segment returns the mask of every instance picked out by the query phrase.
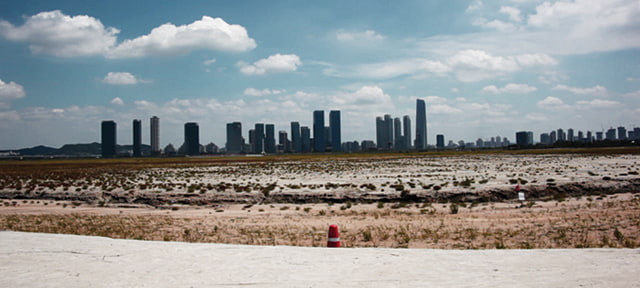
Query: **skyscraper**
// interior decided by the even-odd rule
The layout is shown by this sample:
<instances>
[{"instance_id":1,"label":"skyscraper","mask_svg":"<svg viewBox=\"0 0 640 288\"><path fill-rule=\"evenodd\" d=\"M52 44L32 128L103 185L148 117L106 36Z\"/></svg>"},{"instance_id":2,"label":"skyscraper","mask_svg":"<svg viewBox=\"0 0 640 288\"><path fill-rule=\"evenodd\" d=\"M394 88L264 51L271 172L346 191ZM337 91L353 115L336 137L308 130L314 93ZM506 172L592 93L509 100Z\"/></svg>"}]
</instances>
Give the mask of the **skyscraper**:
<instances>
[{"instance_id":1,"label":"skyscraper","mask_svg":"<svg viewBox=\"0 0 640 288\"><path fill-rule=\"evenodd\" d=\"M262 123L257 123L255 124L254 135L254 149L256 149L252 152L259 154L264 152L264 124Z\"/></svg>"},{"instance_id":2,"label":"skyscraper","mask_svg":"<svg viewBox=\"0 0 640 288\"><path fill-rule=\"evenodd\" d=\"M416 133L415 148L419 150L423 150L427 148L427 127L426 110L426 106L425 101L421 99L417 99L416 108Z\"/></svg>"},{"instance_id":3,"label":"skyscraper","mask_svg":"<svg viewBox=\"0 0 640 288\"><path fill-rule=\"evenodd\" d=\"M567 141L572 142L574 141L574 130L571 128L570 127L567 131Z\"/></svg>"},{"instance_id":4,"label":"skyscraper","mask_svg":"<svg viewBox=\"0 0 640 288\"><path fill-rule=\"evenodd\" d=\"M107 121L102 121L101 126L101 147L102 157L105 158L116 157L116 147L117 143L116 134L117 136L116 129L116 122L109 120Z\"/></svg>"},{"instance_id":5,"label":"skyscraper","mask_svg":"<svg viewBox=\"0 0 640 288\"><path fill-rule=\"evenodd\" d=\"M299 122L291 122L291 148L292 152L298 153L302 152L302 143L300 126Z\"/></svg>"},{"instance_id":6,"label":"skyscraper","mask_svg":"<svg viewBox=\"0 0 640 288\"><path fill-rule=\"evenodd\" d=\"M159 136L159 118L155 116L154 116L150 118L150 137L151 151L152 155L159 155L160 153Z\"/></svg>"},{"instance_id":7,"label":"skyscraper","mask_svg":"<svg viewBox=\"0 0 640 288\"><path fill-rule=\"evenodd\" d=\"M313 128L314 148L314 152L325 152L325 137L324 114L324 110L317 110L313 112Z\"/></svg>"},{"instance_id":8,"label":"skyscraper","mask_svg":"<svg viewBox=\"0 0 640 288\"><path fill-rule=\"evenodd\" d=\"M627 138L627 131L625 127L623 126L621 126L617 128L618 136L618 140L626 140Z\"/></svg>"},{"instance_id":9,"label":"skyscraper","mask_svg":"<svg viewBox=\"0 0 640 288\"><path fill-rule=\"evenodd\" d=\"M300 127L301 135L301 152L303 152L307 153L311 151L311 133L309 127L305 126Z\"/></svg>"},{"instance_id":10,"label":"skyscraper","mask_svg":"<svg viewBox=\"0 0 640 288\"><path fill-rule=\"evenodd\" d=\"M409 116L405 115L403 118L404 133L403 138L404 136L404 141L405 149L412 149L412 139L411 134L412 136L411 129L411 121Z\"/></svg>"},{"instance_id":11,"label":"skyscraper","mask_svg":"<svg viewBox=\"0 0 640 288\"><path fill-rule=\"evenodd\" d=\"M395 149L404 149L403 145L402 130L401 121L399 117L395 117L393 121L394 125L394 145Z\"/></svg>"},{"instance_id":12,"label":"skyscraper","mask_svg":"<svg viewBox=\"0 0 640 288\"><path fill-rule=\"evenodd\" d=\"M386 143L385 141L384 149L388 150L392 150L394 145L394 134L393 123L393 119L390 114L385 114L384 117L384 127L385 137Z\"/></svg>"},{"instance_id":13,"label":"skyscraper","mask_svg":"<svg viewBox=\"0 0 640 288\"><path fill-rule=\"evenodd\" d=\"M185 141L185 155L198 155L200 154L199 131L199 127L197 123L193 122L188 122L190 123L185 123L184 129Z\"/></svg>"},{"instance_id":14,"label":"skyscraper","mask_svg":"<svg viewBox=\"0 0 640 288\"><path fill-rule=\"evenodd\" d=\"M136 119L134 120L133 121L133 157L141 157L141 139L142 135L141 120Z\"/></svg>"},{"instance_id":15,"label":"skyscraper","mask_svg":"<svg viewBox=\"0 0 640 288\"><path fill-rule=\"evenodd\" d=\"M376 140L377 148L380 150L384 149L386 140L385 141L384 122L383 118L378 116L377 118L376 116Z\"/></svg>"},{"instance_id":16,"label":"skyscraper","mask_svg":"<svg viewBox=\"0 0 640 288\"><path fill-rule=\"evenodd\" d=\"M341 116L340 111L336 110L332 110L329 115L331 142L332 152L341 152Z\"/></svg>"},{"instance_id":17,"label":"skyscraper","mask_svg":"<svg viewBox=\"0 0 640 288\"><path fill-rule=\"evenodd\" d=\"M436 136L436 147L439 149L443 149L445 146L445 140L444 135L440 134L439 134L437 135Z\"/></svg>"},{"instance_id":18,"label":"skyscraper","mask_svg":"<svg viewBox=\"0 0 640 288\"><path fill-rule=\"evenodd\" d=\"M232 123L227 123L226 131L226 135L227 139L226 146L227 153L238 153L243 152L244 140L242 136L242 126L240 122L234 122Z\"/></svg>"},{"instance_id":19,"label":"skyscraper","mask_svg":"<svg viewBox=\"0 0 640 288\"><path fill-rule=\"evenodd\" d=\"M276 153L276 147L275 132L275 128L274 124L266 124L265 127L266 132L265 135L265 140L264 145L266 154L267 153Z\"/></svg>"}]
</instances>

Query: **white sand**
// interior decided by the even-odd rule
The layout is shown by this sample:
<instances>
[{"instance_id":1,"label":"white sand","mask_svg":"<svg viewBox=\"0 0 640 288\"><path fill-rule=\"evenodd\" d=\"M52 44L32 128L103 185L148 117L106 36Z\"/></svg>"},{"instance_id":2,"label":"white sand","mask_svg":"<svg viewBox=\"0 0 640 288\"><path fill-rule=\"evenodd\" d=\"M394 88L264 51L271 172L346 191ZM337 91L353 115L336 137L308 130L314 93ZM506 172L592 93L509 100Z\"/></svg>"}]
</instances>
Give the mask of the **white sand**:
<instances>
[{"instance_id":1,"label":"white sand","mask_svg":"<svg viewBox=\"0 0 640 288\"><path fill-rule=\"evenodd\" d=\"M467 250L314 248L275 246L251 246L122 240L97 237L13 232L0 232L0 287L234 287L239 286L262 287L640 287L640 249L510 250Z\"/></svg>"}]
</instances>

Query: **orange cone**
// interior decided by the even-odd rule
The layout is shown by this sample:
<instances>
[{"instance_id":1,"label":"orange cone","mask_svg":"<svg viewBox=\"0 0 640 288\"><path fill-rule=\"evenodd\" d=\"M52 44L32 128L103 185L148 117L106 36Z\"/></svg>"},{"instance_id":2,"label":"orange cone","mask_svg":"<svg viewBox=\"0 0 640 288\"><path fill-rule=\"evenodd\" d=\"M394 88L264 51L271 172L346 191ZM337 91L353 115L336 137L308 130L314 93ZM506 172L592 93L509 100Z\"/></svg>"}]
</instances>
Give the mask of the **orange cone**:
<instances>
[{"instance_id":1,"label":"orange cone","mask_svg":"<svg viewBox=\"0 0 640 288\"><path fill-rule=\"evenodd\" d=\"M329 226L328 238L327 247L341 247L341 244L339 236L339 229L337 225L333 224Z\"/></svg>"}]
</instances>

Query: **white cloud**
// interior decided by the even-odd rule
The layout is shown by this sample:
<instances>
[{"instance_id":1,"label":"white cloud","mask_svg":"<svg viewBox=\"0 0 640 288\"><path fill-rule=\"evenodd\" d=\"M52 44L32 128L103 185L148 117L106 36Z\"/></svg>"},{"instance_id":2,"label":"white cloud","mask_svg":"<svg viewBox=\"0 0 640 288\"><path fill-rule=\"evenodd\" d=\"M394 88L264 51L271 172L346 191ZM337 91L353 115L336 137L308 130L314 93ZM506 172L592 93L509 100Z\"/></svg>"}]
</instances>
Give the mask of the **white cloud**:
<instances>
[{"instance_id":1,"label":"white cloud","mask_svg":"<svg viewBox=\"0 0 640 288\"><path fill-rule=\"evenodd\" d=\"M522 21L521 12L521 10L515 7L506 6L502 6L500 9L500 12L508 15L511 21L518 22Z\"/></svg>"},{"instance_id":2,"label":"white cloud","mask_svg":"<svg viewBox=\"0 0 640 288\"><path fill-rule=\"evenodd\" d=\"M279 90L263 89L261 90L253 88L246 88L243 94L249 96L259 97L269 95L276 95L284 92L287 90Z\"/></svg>"},{"instance_id":3,"label":"white cloud","mask_svg":"<svg viewBox=\"0 0 640 288\"><path fill-rule=\"evenodd\" d=\"M520 93L520 94L533 92L537 90L537 88L526 84L522 84L510 83L503 87L499 88L494 85L485 86L482 90L482 92L488 93L499 94L505 93L509 94Z\"/></svg>"},{"instance_id":4,"label":"white cloud","mask_svg":"<svg viewBox=\"0 0 640 288\"><path fill-rule=\"evenodd\" d=\"M463 113L463 111L459 109L446 104L431 104L433 105L428 105L428 114L433 114L437 115L442 114L458 114Z\"/></svg>"},{"instance_id":5,"label":"white cloud","mask_svg":"<svg viewBox=\"0 0 640 288\"><path fill-rule=\"evenodd\" d=\"M204 16L200 19L190 24L177 26L170 23L164 24L153 29L150 33L131 40L126 40L110 51L105 56L109 58L124 58L141 57L153 55L165 55L186 54L192 51L201 49L214 50L233 52L241 52L253 49L256 47L255 41L249 37L247 31L243 26L226 23L223 19Z\"/></svg>"},{"instance_id":6,"label":"white cloud","mask_svg":"<svg viewBox=\"0 0 640 288\"><path fill-rule=\"evenodd\" d=\"M350 93L338 93L330 97L330 100L335 106L340 107L345 110L356 110L367 111L378 108L384 108L388 109L393 107L393 102L390 96L383 91L383 89L377 86L364 86L354 92Z\"/></svg>"},{"instance_id":7,"label":"white cloud","mask_svg":"<svg viewBox=\"0 0 640 288\"><path fill-rule=\"evenodd\" d=\"M208 66L215 63L218 60L214 59L208 59L210 60L206 60L202 63L206 66Z\"/></svg>"},{"instance_id":8,"label":"white cloud","mask_svg":"<svg viewBox=\"0 0 640 288\"><path fill-rule=\"evenodd\" d=\"M132 85L137 84L141 82L145 82L147 81L137 79L135 76L128 72L110 72L103 78L102 82L107 84L116 85Z\"/></svg>"},{"instance_id":9,"label":"white cloud","mask_svg":"<svg viewBox=\"0 0 640 288\"><path fill-rule=\"evenodd\" d=\"M365 42L371 41L375 41L384 40L384 36L381 35L375 31L371 30L368 30L360 32L347 32L342 30L335 33L336 39L343 42L348 42L355 41L360 42L367 41Z\"/></svg>"},{"instance_id":10,"label":"white cloud","mask_svg":"<svg viewBox=\"0 0 640 288\"><path fill-rule=\"evenodd\" d=\"M551 96L549 96L544 99L538 102L537 105L539 108L546 109L556 110L561 109L566 109L570 107L567 105L559 98Z\"/></svg>"},{"instance_id":11,"label":"white cloud","mask_svg":"<svg viewBox=\"0 0 640 288\"><path fill-rule=\"evenodd\" d=\"M589 108L612 108L617 107L621 104L620 103L616 101L597 99L593 99L595 100L587 101L579 101L577 102L578 108L588 109Z\"/></svg>"},{"instance_id":12,"label":"white cloud","mask_svg":"<svg viewBox=\"0 0 640 288\"><path fill-rule=\"evenodd\" d=\"M578 94L583 95L585 94L602 95L607 93L607 89L605 87L598 85L595 86L590 88L586 88L572 87L565 85L558 85L553 88L553 90L568 91L574 94Z\"/></svg>"},{"instance_id":13,"label":"white cloud","mask_svg":"<svg viewBox=\"0 0 640 288\"><path fill-rule=\"evenodd\" d=\"M237 65L242 73L246 75L259 75L271 73L276 73L289 72L296 71L298 67L302 65L302 63L297 55L293 54L276 54L272 55L265 59L261 59L251 64L246 63L241 61L237 63Z\"/></svg>"},{"instance_id":14,"label":"white cloud","mask_svg":"<svg viewBox=\"0 0 640 288\"><path fill-rule=\"evenodd\" d=\"M116 98L112 99L111 104L120 106L124 105L124 101L120 98L118 97L114 97Z\"/></svg>"},{"instance_id":15,"label":"white cloud","mask_svg":"<svg viewBox=\"0 0 640 288\"><path fill-rule=\"evenodd\" d=\"M0 34L10 40L28 42L30 45L30 50L35 54L46 54L61 57L75 57L82 56L101 55L105 53L115 45L117 36L120 30L110 27L105 27L98 19L85 15L69 16L64 14L58 10L43 12L27 17L25 23L21 26L17 27L6 21L0 19Z\"/></svg>"},{"instance_id":16,"label":"white cloud","mask_svg":"<svg viewBox=\"0 0 640 288\"><path fill-rule=\"evenodd\" d=\"M448 59L447 63L455 72L458 79L464 82L470 82L479 81L496 77L506 73L518 71L524 68L539 66L549 66L556 65L557 61L551 57L545 54L525 54L513 56L494 56L482 50L464 50L457 53Z\"/></svg>"},{"instance_id":17,"label":"white cloud","mask_svg":"<svg viewBox=\"0 0 640 288\"><path fill-rule=\"evenodd\" d=\"M622 96L626 98L636 98L640 99L640 90L636 90L638 91L635 91L623 94Z\"/></svg>"},{"instance_id":18,"label":"white cloud","mask_svg":"<svg viewBox=\"0 0 640 288\"><path fill-rule=\"evenodd\" d=\"M8 82L10 83L5 83L4 81L0 80L0 102L22 98L26 96L26 94L24 90L24 87L12 81Z\"/></svg>"},{"instance_id":19,"label":"white cloud","mask_svg":"<svg viewBox=\"0 0 640 288\"><path fill-rule=\"evenodd\" d=\"M476 11L483 7L483 2L480 0L475 0L474 2L470 3L468 7L467 7L465 11L467 12L471 12Z\"/></svg>"}]
</instances>

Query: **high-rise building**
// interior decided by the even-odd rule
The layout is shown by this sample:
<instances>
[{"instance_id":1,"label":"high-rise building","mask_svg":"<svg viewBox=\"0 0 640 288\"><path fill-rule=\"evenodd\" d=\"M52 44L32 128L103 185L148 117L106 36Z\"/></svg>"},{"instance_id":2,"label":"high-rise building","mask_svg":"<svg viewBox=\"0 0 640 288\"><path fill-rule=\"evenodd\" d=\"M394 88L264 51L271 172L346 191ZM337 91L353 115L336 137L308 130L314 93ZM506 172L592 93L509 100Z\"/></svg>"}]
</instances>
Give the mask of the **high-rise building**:
<instances>
[{"instance_id":1,"label":"high-rise building","mask_svg":"<svg viewBox=\"0 0 640 288\"><path fill-rule=\"evenodd\" d=\"M412 139L411 134L412 136L411 129L411 121L409 116L407 115L403 116L404 136L403 134L405 149L412 149Z\"/></svg>"},{"instance_id":2,"label":"high-rise building","mask_svg":"<svg viewBox=\"0 0 640 288\"><path fill-rule=\"evenodd\" d=\"M102 121L101 126L101 147L102 157L105 158L116 157L117 133L116 122L109 120L106 121Z\"/></svg>"},{"instance_id":3,"label":"high-rise building","mask_svg":"<svg viewBox=\"0 0 640 288\"><path fill-rule=\"evenodd\" d=\"M616 140L616 130L613 128L611 128L607 130L605 138L607 139L605 140Z\"/></svg>"},{"instance_id":4,"label":"high-rise building","mask_svg":"<svg viewBox=\"0 0 640 288\"><path fill-rule=\"evenodd\" d=\"M141 120L136 119L134 120L133 121L133 151L133 157L141 157L141 150L142 142L141 144L142 139L142 135Z\"/></svg>"},{"instance_id":5,"label":"high-rise building","mask_svg":"<svg viewBox=\"0 0 640 288\"><path fill-rule=\"evenodd\" d=\"M599 141L603 140L603 133L602 131L598 131L597 133L596 131L596 140Z\"/></svg>"},{"instance_id":6,"label":"high-rise building","mask_svg":"<svg viewBox=\"0 0 640 288\"><path fill-rule=\"evenodd\" d=\"M377 118L376 116L376 140L377 148L380 150L384 149L386 141L385 138L384 126L384 122L383 118L378 116Z\"/></svg>"},{"instance_id":7,"label":"high-rise building","mask_svg":"<svg viewBox=\"0 0 640 288\"><path fill-rule=\"evenodd\" d=\"M520 132L516 132L516 145L522 146L533 145L533 134L532 132L524 131L518 131Z\"/></svg>"},{"instance_id":8,"label":"high-rise building","mask_svg":"<svg viewBox=\"0 0 640 288\"><path fill-rule=\"evenodd\" d=\"M341 152L341 115L340 111L336 110L331 110L329 116L330 133L332 152Z\"/></svg>"},{"instance_id":9,"label":"high-rise building","mask_svg":"<svg viewBox=\"0 0 640 288\"><path fill-rule=\"evenodd\" d=\"M550 137L548 133L544 133L540 134L540 143L544 145L550 145L551 143Z\"/></svg>"},{"instance_id":10,"label":"high-rise building","mask_svg":"<svg viewBox=\"0 0 640 288\"><path fill-rule=\"evenodd\" d=\"M266 124L265 127L265 135L264 148L266 153L276 153L275 127L274 124Z\"/></svg>"},{"instance_id":11,"label":"high-rise building","mask_svg":"<svg viewBox=\"0 0 640 288\"><path fill-rule=\"evenodd\" d=\"M567 141L571 142L574 141L574 130L571 128L569 128L567 132Z\"/></svg>"},{"instance_id":12,"label":"high-rise building","mask_svg":"<svg viewBox=\"0 0 640 288\"><path fill-rule=\"evenodd\" d=\"M282 130L280 131L279 132L279 138L277 151L280 152L287 152L291 149L289 148L290 144L290 141L289 141L287 132Z\"/></svg>"},{"instance_id":13,"label":"high-rise building","mask_svg":"<svg viewBox=\"0 0 640 288\"><path fill-rule=\"evenodd\" d=\"M393 119L390 114L385 114L384 117L384 128L385 138L384 149L387 150L392 150L394 145L394 138L393 123Z\"/></svg>"},{"instance_id":14,"label":"high-rise building","mask_svg":"<svg viewBox=\"0 0 640 288\"><path fill-rule=\"evenodd\" d=\"M592 142L593 140L593 136L591 131L587 131L587 133L586 138L588 142Z\"/></svg>"},{"instance_id":15,"label":"high-rise building","mask_svg":"<svg viewBox=\"0 0 640 288\"><path fill-rule=\"evenodd\" d=\"M298 153L302 152L302 143L300 126L299 122L291 122L291 151L297 153Z\"/></svg>"},{"instance_id":16,"label":"high-rise building","mask_svg":"<svg viewBox=\"0 0 640 288\"><path fill-rule=\"evenodd\" d=\"M305 126L300 127L301 135L301 152L307 153L311 151L311 133L309 127Z\"/></svg>"},{"instance_id":17,"label":"high-rise building","mask_svg":"<svg viewBox=\"0 0 640 288\"><path fill-rule=\"evenodd\" d=\"M437 142L436 147L439 149L443 149L445 145L445 140L444 135L440 134L439 134L437 135L436 136L436 140Z\"/></svg>"},{"instance_id":18,"label":"high-rise building","mask_svg":"<svg viewBox=\"0 0 640 288\"><path fill-rule=\"evenodd\" d=\"M557 140L560 141L565 141L567 140L566 135L567 134L563 131L564 130L560 128L558 129L557 130Z\"/></svg>"},{"instance_id":19,"label":"high-rise building","mask_svg":"<svg viewBox=\"0 0 640 288\"><path fill-rule=\"evenodd\" d=\"M625 127L621 126L617 128L618 136L618 140L626 140L627 138L627 131Z\"/></svg>"},{"instance_id":20,"label":"high-rise building","mask_svg":"<svg viewBox=\"0 0 640 288\"><path fill-rule=\"evenodd\" d=\"M248 133L249 143L248 151L251 153L255 153L256 148L255 147L255 129L250 129Z\"/></svg>"},{"instance_id":21,"label":"high-rise building","mask_svg":"<svg viewBox=\"0 0 640 288\"><path fill-rule=\"evenodd\" d=\"M259 154L266 152L264 148L265 144L264 137L265 137L264 124L262 123L257 123L255 124L254 133L254 153Z\"/></svg>"},{"instance_id":22,"label":"high-rise building","mask_svg":"<svg viewBox=\"0 0 640 288\"><path fill-rule=\"evenodd\" d=\"M421 99L417 99L416 108L416 132L415 149L421 150L425 150L427 147L427 127L426 110L426 106L425 101Z\"/></svg>"},{"instance_id":23,"label":"high-rise building","mask_svg":"<svg viewBox=\"0 0 640 288\"><path fill-rule=\"evenodd\" d=\"M324 110L317 110L313 112L313 134L314 148L314 152L325 152L326 139L325 135L325 131Z\"/></svg>"},{"instance_id":24,"label":"high-rise building","mask_svg":"<svg viewBox=\"0 0 640 288\"><path fill-rule=\"evenodd\" d=\"M636 127L633 129L634 135L634 139L632 140L640 140L640 128Z\"/></svg>"},{"instance_id":25,"label":"high-rise building","mask_svg":"<svg viewBox=\"0 0 640 288\"><path fill-rule=\"evenodd\" d=\"M243 152L244 144L244 140L242 136L242 126L240 122L234 122L232 123L227 123L226 132L227 141L225 146L227 153L239 153Z\"/></svg>"},{"instance_id":26,"label":"high-rise building","mask_svg":"<svg viewBox=\"0 0 640 288\"><path fill-rule=\"evenodd\" d=\"M193 122L185 123L184 129L185 143L185 155L200 155L199 132L199 127L197 123Z\"/></svg>"},{"instance_id":27,"label":"high-rise building","mask_svg":"<svg viewBox=\"0 0 640 288\"><path fill-rule=\"evenodd\" d=\"M402 125L401 121L399 117L395 117L393 121L394 125L394 145L395 149L404 149L403 139L402 134Z\"/></svg>"},{"instance_id":28,"label":"high-rise building","mask_svg":"<svg viewBox=\"0 0 640 288\"><path fill-rule=\"evenodd\" d=\"M154 116L150 118L150 137L151 151L152 155L159 155L161 151L160 152L159 135L159 118L155 116Z\"/></svg>"}]
</instances>

